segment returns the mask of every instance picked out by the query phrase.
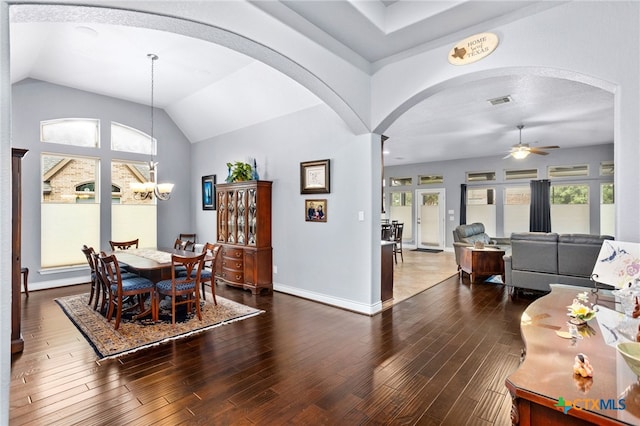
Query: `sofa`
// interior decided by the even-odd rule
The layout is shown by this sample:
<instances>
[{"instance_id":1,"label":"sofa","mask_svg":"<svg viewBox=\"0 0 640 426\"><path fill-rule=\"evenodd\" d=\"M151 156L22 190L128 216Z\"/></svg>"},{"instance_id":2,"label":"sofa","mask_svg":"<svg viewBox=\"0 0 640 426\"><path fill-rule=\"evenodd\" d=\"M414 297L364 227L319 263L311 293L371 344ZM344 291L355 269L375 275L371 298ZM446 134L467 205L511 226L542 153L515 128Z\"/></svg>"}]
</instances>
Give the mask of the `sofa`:
<instances>
[{"instance_id":1,"label":"sofa","mask_svg":"<svg viewBox=\"0 0 640 426\"><path fill-rule=\"evenodd\" d=\"M518 289L550 292L549 284L555 283L589 287L594 287L595 283L590 278L604 239L612 241L613 237L605 235L541 233L543 232L526 232L511 234L511 253L504 256L505 276L505 285L510 286L511 295Z\"/></svg>"},{"instance_id":2,"label":"sofa","mask_svg":"<svg viewBox=\"0 0 640 426\"><path fill-rule=\"evenodd\" d=\"M458 225L453 231L453 244L456 262L458 266L458 270L460 270L460 263L462 247L474 246L475 242L480 242L486 245L493 245L505 248L509 246L510 242L510 238L501 238L491 237L485 232L485 228L482 223L476 222L477 223Z\"/></svg>"}]
</instances>

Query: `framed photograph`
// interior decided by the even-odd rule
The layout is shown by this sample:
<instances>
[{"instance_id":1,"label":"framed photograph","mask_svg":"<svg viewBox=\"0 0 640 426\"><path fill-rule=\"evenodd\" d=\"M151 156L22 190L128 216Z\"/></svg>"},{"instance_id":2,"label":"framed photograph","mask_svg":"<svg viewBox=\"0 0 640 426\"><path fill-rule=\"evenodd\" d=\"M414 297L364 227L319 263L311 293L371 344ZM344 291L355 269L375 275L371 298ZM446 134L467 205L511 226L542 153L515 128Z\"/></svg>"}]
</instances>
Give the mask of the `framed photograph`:
<instances>
[{"instance_id":1,"label":"framed photograph","mask_svg":"<svg viewBox=\"0 0 640 426\"><path fill-rule=\"evenodd\" d=\"M202 176L202 210L215 210L216 208L215 183L216 185L216 175L210 175L206 176Z\"/></svg>"},{"instance_id":2,"label":"framed photograph","mask_svg":"<svg viewBox=\"0 0 640 426\"><path fill-rule=\"evenodd\" d=\"M330 159L325 160L305 162L300 163L300 174L301 194L330 193Z\"/></svg>"},{"instance_id":3,"label":"framed photograph","mask_svg":"<svg viewBox=\"0 0 640 426\"><path fill-rule=\"evenodd\" d=\"M327 222L327 199L306 199L305 202L305 220L311 222Z\"/></svg>"}]
</instances>

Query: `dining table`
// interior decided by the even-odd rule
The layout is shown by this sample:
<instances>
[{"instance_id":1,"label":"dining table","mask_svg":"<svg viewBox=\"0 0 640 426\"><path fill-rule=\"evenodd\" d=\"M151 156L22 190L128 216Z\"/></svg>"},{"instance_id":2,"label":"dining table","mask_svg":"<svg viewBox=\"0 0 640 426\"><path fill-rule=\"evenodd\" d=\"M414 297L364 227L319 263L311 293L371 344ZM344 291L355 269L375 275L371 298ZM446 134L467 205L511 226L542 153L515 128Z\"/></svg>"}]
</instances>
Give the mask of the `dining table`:
<instances>
[{"instance_id":1,"label":"dining table","mask_svg":"<svg viewBox=\"0 0 640 426\"><path fill-rule=\"evenodd\" d=\"M128 270L149 279L155 283L171 278L171 255L174 254L185 257L194 257L200 255L202 251L195 251L170 248L134 248L125 250L116 250L112 252L116 257L119 262L126 265ZM208 254L205 258L205 262L214 259Z\"/></svg>"}]
</instances>

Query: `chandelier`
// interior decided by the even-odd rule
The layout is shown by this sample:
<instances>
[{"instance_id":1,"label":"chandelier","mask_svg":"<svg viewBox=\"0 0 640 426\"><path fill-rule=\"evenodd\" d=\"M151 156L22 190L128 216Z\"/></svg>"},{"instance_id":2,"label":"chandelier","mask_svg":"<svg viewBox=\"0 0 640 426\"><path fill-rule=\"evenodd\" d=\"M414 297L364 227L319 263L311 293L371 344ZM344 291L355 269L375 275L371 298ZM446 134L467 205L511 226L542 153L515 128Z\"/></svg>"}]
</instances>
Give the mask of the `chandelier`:
<instances>
[{"instance_id":1,"label":"chandelier","mask_svg":"<svg viewBox=\"0 0 640 426\"><path fill-rule=\"evenodd\" d=\"M165 201L170 199L171 192L175 184L167 183L157 184L157 170L158 163L154 161L153 153L154 151L154 69L154 63L159 57L154 54L147 54L151 62L151 133L150 137L151 145L151 158L148 163L149 171L149 181L131 184L134 195L134 199L141 200L150 199L154 194L157 199Z\"/></svg>"}]
</instances>

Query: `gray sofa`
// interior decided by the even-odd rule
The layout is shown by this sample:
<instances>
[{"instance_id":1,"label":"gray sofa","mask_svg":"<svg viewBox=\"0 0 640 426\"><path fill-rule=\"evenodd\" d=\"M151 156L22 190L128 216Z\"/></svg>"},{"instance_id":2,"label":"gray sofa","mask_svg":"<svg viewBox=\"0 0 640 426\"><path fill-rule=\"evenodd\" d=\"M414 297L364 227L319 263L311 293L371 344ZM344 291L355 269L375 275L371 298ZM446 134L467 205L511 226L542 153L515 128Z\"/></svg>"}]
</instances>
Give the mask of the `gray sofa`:
<instances>
[{"instance_id":1,"label":"gray sofa","mask_svg":"<svg viewBox=\"0 0 640 426\"><path fill-rule=\"evenodd\" d=\"M486 245L495 245L505 249L510 243L510 238L502 238L490 237L485 231L484 224L476 222L477 223L458 225L453 231L453 244L456 262L458 266L458 270L460 270L460 263L462 247L473 246L477 242L481 242Z\"/></svg>"},{"instance_id":2,"label":"gray sofa","mask_svg":"<svg viewBox=\"0 0 640 426\"><path fill-rule=\"evenodd\" d=\"M556 283L590 287L594 287L595 283L590 278L603 241L614 237L603 235L542 233L538 232L527 232L525 233L512 233L511 238L511 255L504 255L505 275L505 285L510 286L510 290L523 289L545 291L550 291L549 284Z\"/></svg>"}]
</instances>

